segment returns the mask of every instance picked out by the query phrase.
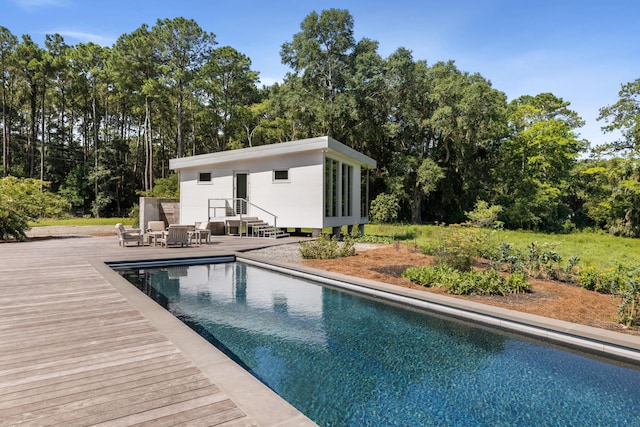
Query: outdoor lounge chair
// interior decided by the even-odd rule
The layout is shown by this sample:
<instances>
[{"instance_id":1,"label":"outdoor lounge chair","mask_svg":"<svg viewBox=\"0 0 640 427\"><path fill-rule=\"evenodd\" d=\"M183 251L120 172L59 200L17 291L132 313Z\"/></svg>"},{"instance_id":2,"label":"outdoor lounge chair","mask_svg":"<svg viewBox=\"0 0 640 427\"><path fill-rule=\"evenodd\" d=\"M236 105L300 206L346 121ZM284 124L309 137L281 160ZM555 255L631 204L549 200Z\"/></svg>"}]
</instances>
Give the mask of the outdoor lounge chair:
<instances>
[{"instance_id":1,"label":"outdoor lounge chair","mask_svg":"<svg viewBox=\"0 0 640 427\"><path fill-rule=\"evenodd\" d=\"M129 242L135 242L139 246L144 244L144 235L142 234L140 229L125 229L122 223L117 223L115 227L119 240L119 245L124 247Z\"/></svg>"},{"instance_id":2,"label":"outdoor lounge chair","mask_svg":"<svg viewBox=\"0 0 640 427\"><path fill-rule=\"evenodd\" d=\"M165 231L158 241L164 247L180 245L182 247L189 245L189 228L186 226L178 226L170 225L167 231Z\"/></svg>"},{"instance_id":3,"label":"outdoor lounge chair","mask_svg":"<svg viewBox=\"0 0 640 427\"><path fill-rule=\"evenodd\" d=\"M148 244L150 245L154 242L154 246L157 245L158 241L163 235L164 231L166 230L164 221L149 221L145 230L145 234L148 240Z\"/></svg>"},{"instance_id":4,"label":"outdoor lounge chair","mask_svg":"<svg viewBox=\"0 0 640 427\"><path fill-rule=\"evenodd\" d=\"M195 230L189 232L189 237L190 241L194 239L200 245L204 239L209 244L211 234L210 227L210 222L206 221L200 223L196 226Z\"/></svg>"},{"instance_id":5,"label":"outdoor lounge chair","mask_svg":"<svg viewBox=\"0 0 640 427\"><path fill-rule=\"evenodd\" d=\"M147 225L146 233L147 232L160 232L165 231L166 227L165 226L165 222L163 221L149 221Z\"/></svg>"}]
</instances>

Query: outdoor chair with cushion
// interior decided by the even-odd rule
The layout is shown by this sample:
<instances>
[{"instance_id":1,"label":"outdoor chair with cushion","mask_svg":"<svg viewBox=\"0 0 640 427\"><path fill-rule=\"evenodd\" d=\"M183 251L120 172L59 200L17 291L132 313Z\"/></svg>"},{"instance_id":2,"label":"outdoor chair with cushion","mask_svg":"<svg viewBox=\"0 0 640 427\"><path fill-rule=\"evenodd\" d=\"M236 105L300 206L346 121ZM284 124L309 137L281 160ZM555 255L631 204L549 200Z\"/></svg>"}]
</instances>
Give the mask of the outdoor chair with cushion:
<instances>
[{"instance_id":1,"label":"outdoor chair with cushion","mask_svg":"<svg viewBox=\"0 0 640 427\"><path fill-rule=\"evenodd\" d=\"M206 221L205 222L201 222L196 226L194 230L189 232L190 241L194 239L200 245L204 239L208 244L210 241L210 237L211 233L210 228L210 222Z\"/></svg>"},{"instance_id":2,"label":"outdoor chair with cushion","mask_svg":"<svg viewBox=\"0 0 640 427\"><path fill-rule=\"evenodd\" d=\"M174 225L170 225L167 231L165 231L158 241L164 247L180 245L180 247L189 246L189 228L186 226Z\"/></svg>"},{"instance_id":3,"label":"outdoor chair with cushion","mask_svg":"<svg viewBox=\"0 0 640 427\"><path fill-rule=\"evenodd\" d=\"M166 227L165 226L165 222L163 221L148 221L146 232L160 232L165 231Z\"/></svg>"},{"instance_id":4,"label":"outdoor chair with cushion","mask_svg":"<svg viewBox=\"0 0 640 427\"><path fill-rule=\"evenodd\" d=\"M124 247L130 242L135 242L139 246L144 244L144 235L142 234L140 229L125 229L122 223L117 223L115 227L119 240L119 245Z\"/></svg>"},{"instance_id":5,"label":"outdoor chair with cushion","mask_svg":"<svg viewBox=\"0 0 640 427\"><path fill-rule=\"evenodd\" d=\"M149 244L154 243L154 245L157 245L158 239L162 237L163 234L166 229L164 221L149 221L147 225L146 234Z\"/></svg>"}]
</instances>

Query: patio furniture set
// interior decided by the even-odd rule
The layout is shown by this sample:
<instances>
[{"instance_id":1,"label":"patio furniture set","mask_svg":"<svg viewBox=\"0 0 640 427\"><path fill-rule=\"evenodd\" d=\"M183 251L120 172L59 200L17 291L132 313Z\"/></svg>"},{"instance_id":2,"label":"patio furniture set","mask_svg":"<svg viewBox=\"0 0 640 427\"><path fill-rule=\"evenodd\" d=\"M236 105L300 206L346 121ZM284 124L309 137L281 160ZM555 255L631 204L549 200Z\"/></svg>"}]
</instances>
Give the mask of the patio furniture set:
<instances>
[{"instance_id":1,"label":"patio furniture set","mask_svg":"<svg viewBox=\"0 0 640 427\"><path fill-rule=\"evenodd\" d=\"M141 229L126 229L123 224L119 223L115 226L119 241L119 245L124 247L129 243L135 243L139 246L149 245L165 247L176 246L184 247L194 243L201 244L204 242L209 243L211 234L209 226L209 222L201 222L194 225L171 224L166 228L164 221L149 221L147 228L143 233Z\"/></svg>"}]
</instances>

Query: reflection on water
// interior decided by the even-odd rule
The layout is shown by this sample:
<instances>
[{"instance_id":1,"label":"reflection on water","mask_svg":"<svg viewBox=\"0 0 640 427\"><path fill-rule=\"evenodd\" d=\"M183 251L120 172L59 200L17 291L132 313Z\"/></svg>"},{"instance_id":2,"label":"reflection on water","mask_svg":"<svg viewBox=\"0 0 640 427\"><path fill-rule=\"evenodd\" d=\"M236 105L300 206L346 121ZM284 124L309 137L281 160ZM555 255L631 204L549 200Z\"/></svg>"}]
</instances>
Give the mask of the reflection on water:
<instances>
[{"instance_id":1,"label":"reflection on water","mask_svg":"<svg viewBox=\"0 0 640 427\"><path fill-rule=\"evenodd\" d=\"M494 333L462 323L328 288L296 278L240 263L191 266L187 269L166 268L130 272L126 274L141 289L212 342L225 350L257 377L320 425L565 425L640 425L640 371L603 363L571 353Z\"/></svg>"}]
</instances>

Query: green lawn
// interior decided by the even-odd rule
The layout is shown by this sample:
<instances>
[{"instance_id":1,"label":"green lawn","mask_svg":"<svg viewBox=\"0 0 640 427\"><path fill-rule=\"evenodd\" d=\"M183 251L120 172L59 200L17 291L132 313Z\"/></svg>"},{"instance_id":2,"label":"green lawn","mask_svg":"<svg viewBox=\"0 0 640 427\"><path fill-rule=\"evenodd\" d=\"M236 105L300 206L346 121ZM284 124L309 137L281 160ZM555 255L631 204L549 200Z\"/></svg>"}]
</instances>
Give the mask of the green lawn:
<instances>
[{"instance_id":1,"label":"green lawn","mask_svg":"<svg viewBox=\"0 0 640 427\"><path fill-rule=\"evenodd\" d=\"M42 219L35 222L29 222L29 227L50 226L85 226L108 225L114 225L118 223L122 223L128 226L132 225L134 219L128 218L70 218L68 219Z\"/></svg>"},{"instance_id":2,"label":"green lawn","mask_svg":"<svg viewBox=\"0 0 640 427\"><path fill-rule=\"evenodd\" d=\"M634 268L640 265L640 239L618 237L603 233L585 232L577 232L569 234L548 234L523 231L497 230L488 231L491 244L496 246L503 242L507 242L517 249L523 249L532 243L539 245L549 244L565 261L574 256L579 257L581 266L585 267L591 265L599 268L610 267L621 265ZM366 224L365 229L365 235L383 236L421 246L433 246L449 228L429 225L418 226L412 225L376 225Z\"/></svg>"}]
</instances>

